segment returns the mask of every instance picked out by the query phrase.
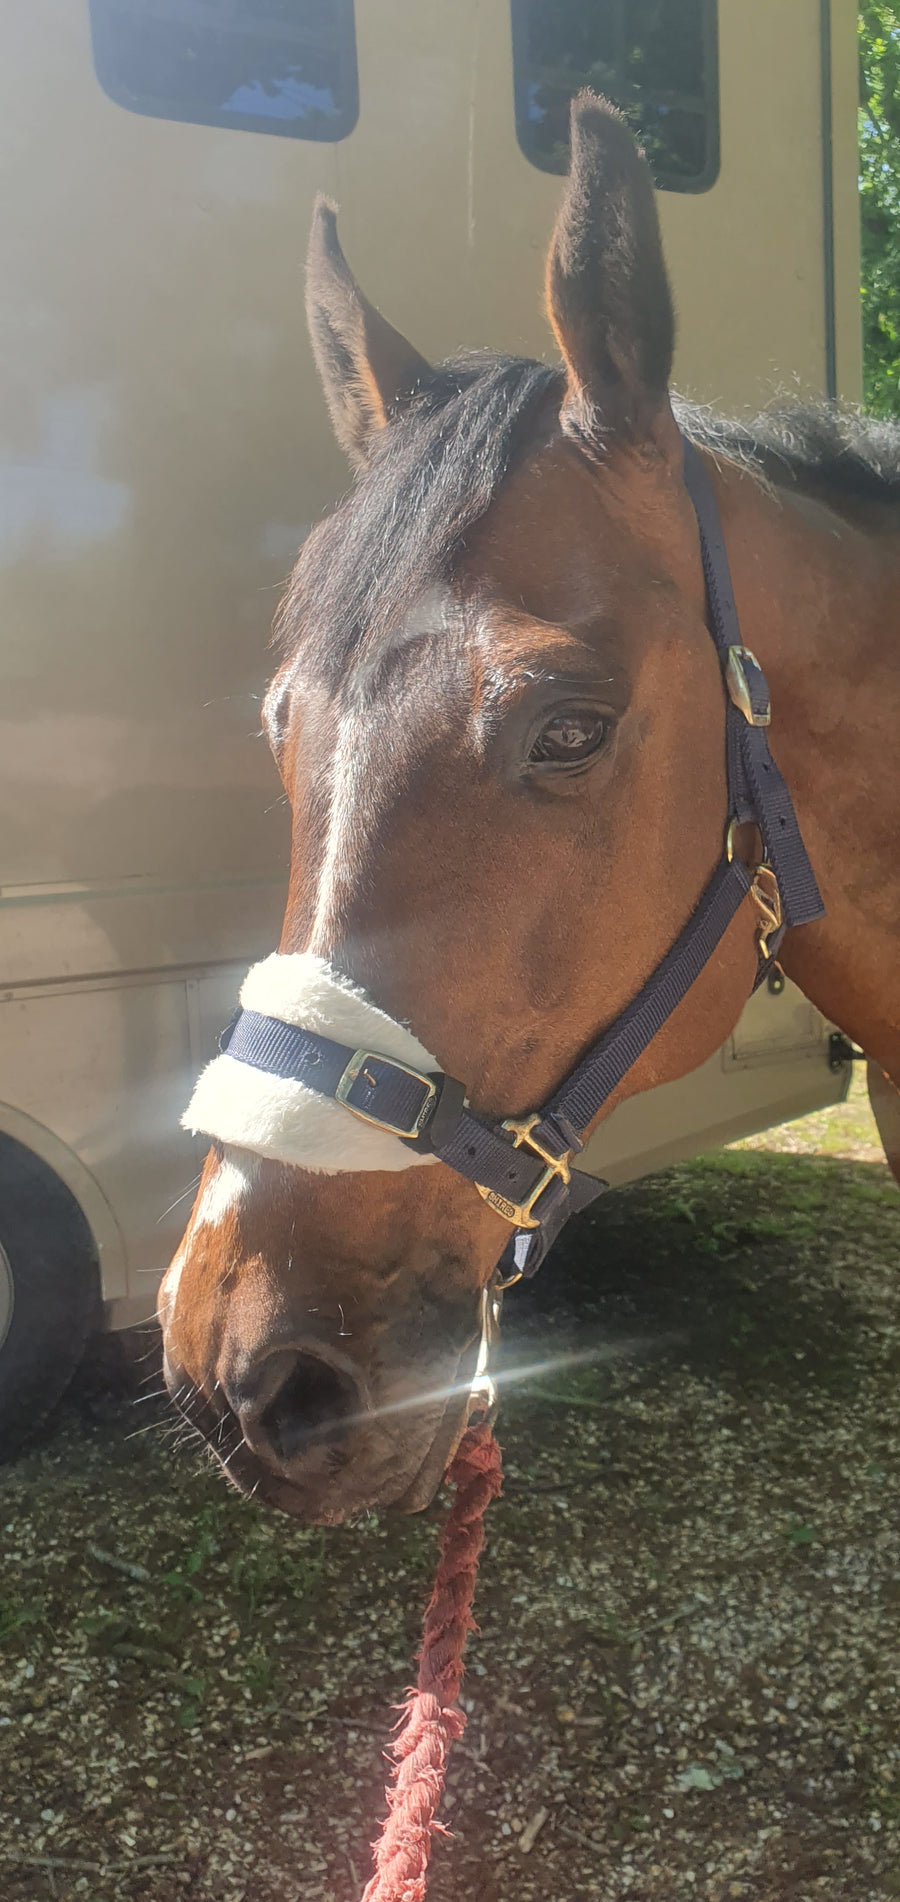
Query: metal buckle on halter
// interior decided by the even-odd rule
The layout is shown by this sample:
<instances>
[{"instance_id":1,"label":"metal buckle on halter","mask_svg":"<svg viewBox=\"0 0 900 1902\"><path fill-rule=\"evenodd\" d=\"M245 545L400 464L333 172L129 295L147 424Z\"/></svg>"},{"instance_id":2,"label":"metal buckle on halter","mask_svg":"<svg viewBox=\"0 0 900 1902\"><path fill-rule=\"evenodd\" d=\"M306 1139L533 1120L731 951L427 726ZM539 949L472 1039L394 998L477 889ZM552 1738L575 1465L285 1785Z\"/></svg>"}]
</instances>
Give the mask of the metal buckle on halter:
<instances>
[{"instance_id":1,"label":"metal buckle on halter","mask_svg":"<svg viewBox=\"0 0 900 1902\"><path fill-rule=\"evenodd\" d=\"M490 1425L494 1423L498 1408L498 1393L490 1372L491 1349L498 1338L501 1306L500 1291L508 1284L493 1280L482 1290L481 1303L482 1330L475 1373L471 1384L468 1402L467 1424L471 1424L474 1417L480 1417Z\"/></svg>"},{"instance_id":2,"label":"metal buckle on halter","mask_svg":"<svg viewBox=\"0 0 900 1902\"><path fill-rule=\"evenodd\" d=\"M750 688L745 669L745 660L752 665L764 680L760 664L753 652L744 646L734 645L728 648L724 671L726 689L733 704L742 714L750 725L756 727L768 727L771 722L771 705L767 695L766 707L758 712L754 711Z\"/></svg>"},{"instance_id":3,"label":"metal buckle on halter","mask_svg":"<svg viewBox=\"0 0 900 1902\"><path fill-rule=\"evenodd\" d=\"M513 1134L513 1148L525 1146L546 1164L545 1169L525 1201L517 1205L493 1189L477 1183L478 1192L491 1208L516 1227L527 1229L538 1229L542 1219L531 1212L549 1185L556 1179L568 1184L572 1178L569 1165L574 1151L569 1149L556 1157L534 1137L533 1132L543 1119L536 1113L523 1120L506 1119L500 1127Z\"/></svg>"},{"instance_id":4,"label":"metal buckle on halter","mask_svg":"<svg viewBox=\"0 0 900 1902\"><path fill-rule=\"evenodd\" d=\"M769 941L781 930L784 923L780 890L774 868L764 859L752 869L750 894L759 915L757 943L760 954L766 961L773 956ZM736 816L729 819L726 833L725 850L727 860L730 864L734 858L735 844L735 833L742 822Z\"/></svg>"},{"instance_id":5,"label":"metal buckle on halter","mask_svg":"<svg viewBox=\"0 0 900 1902\"><path fill-rule=\"evenodd\" d=\"M773 956L769 941L781 930L783 923L781 895L776 876L772 867L763 861L754 870L750 894L759 914L759 921L757 941L760 954L766 961Z\"/></svg>"},{"instance_id":6,"label":"metal buckle on halter","mask_svg":"<svg viewBox=\"0 0 900 1902\"><path fill-rule=\"evenodd\" d=\"M420 1132L437 1098L437 1085L427 1076L404 1064L367 1049L357 1049L352 1056L335 1088L335 1098L355 1116L361 1120L399 1138L414 1139ZM375 1062L401 1072L421 1084L426 1095L411 1127L400 1127L370 1113L350 1101L350 1093L360 1074L365 1075L365 1064ZM372 1087L376 1087L377 1079L369 1074L366 1079Z\"/></svg>"}]
</instances>

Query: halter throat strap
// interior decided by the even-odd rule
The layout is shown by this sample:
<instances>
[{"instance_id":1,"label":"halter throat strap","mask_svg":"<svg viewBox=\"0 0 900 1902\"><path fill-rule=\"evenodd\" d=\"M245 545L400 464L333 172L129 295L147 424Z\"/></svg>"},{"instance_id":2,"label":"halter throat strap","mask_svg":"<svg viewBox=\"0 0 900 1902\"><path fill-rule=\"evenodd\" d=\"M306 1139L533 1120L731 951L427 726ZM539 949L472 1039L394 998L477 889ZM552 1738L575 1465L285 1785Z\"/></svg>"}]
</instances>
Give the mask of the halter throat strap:
<instances>
[{"instance_id":1,"label":"halter throat strap","mask_svg":"<svg viewBox=\"0 0 900 1902\"><path fill-rule=\"evenodd\" d=\"M238 1062L299 1082L401 1142L422 1159L433 1156L475 1183L484 1199L514 1230L503 1259L511 1280L535 1272L568 1216L584 1207L609 1186L572 1167L594 1119L686 995L717 948L743 901L752 891L761 917L756 984L763 980L786 930L822 917L825 912L788 790L769 749L770 697L766 679L754 655L743 646L719 510L705 466L694 446L684 441L684 477L697 518L707 597L707 625L720 659L725 691L726 765L729 823L725 853L681 933L633 1000L576 1065L541 1110L526 1118L495 1121L474 1115L466 1102L463 1084L439 1071L418 1071L381 1054L351 1047L252 1009L237 1011L220 1044ZM764 845L761 865L751 869L730 849L735 826L755 824Z\"/></svg>"}]
</instances>

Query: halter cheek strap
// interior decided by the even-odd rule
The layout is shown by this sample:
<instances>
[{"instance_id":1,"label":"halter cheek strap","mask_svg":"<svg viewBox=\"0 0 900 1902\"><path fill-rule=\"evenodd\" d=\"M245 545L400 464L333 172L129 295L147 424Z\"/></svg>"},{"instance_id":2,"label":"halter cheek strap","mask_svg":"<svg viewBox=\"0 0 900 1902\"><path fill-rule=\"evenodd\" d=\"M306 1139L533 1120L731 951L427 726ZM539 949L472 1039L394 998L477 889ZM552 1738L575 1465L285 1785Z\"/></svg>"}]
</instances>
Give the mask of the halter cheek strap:
<instances>
[{"instance_id":1,"label":"halter cheek strap","mask_svg":"<svg viewBox=\"0 0 900 1902\"><path fill-rule=\"evenodd\" d=\"M726 762L729 822L724 855L680 935L633 1000L574 1068L542 1109L523 1119L494 1121L473 1115L466 1102L463 1085L440 1071L424 1051L418 1063L394 1038L414 1039L334 972L326 974L335 991L355 997L373 1016L356 1045L329 1034L337 1025L327 1006L316 1022L301 1003L273 1010L251 972L242 994L242 1004L222 1038L223 1063L279 1080L332 1117L347 1113L377 1138L394 1161L354 1161L347 1122L338 1143L339 1163L308 1160L310 1135L292 1146L285 1135L256 1141L238 1112L225 1130L211 1089L200 1099L217 1062L202 1077L185 1122L194 1129L314 1168L401 1167L438 1159L475 1183L481 1195L514 1229L503 1259L512 1279L534 1273L568 1216L584 1207L609 1185L572 1168L591 1125L616 1088L678 1006L715 951L748 893L758 913L758 985L779 948L785 930L823 917L824 908L785 784L768 747L771 697L756 656L743 646L718 508L704 464L691 444L684 442L684 478L697 516L707 596L707 625L720 659L725 690ZM751 869L731 849L736 825L755 824L763 843L763 861ZM274 958L255 968L257 973L303 960Z\"/></svg>"},{"instance_id":2,"label":"halter cheek strap","mask_svg":"<svg viewBox=\"0 0 900 1902\"><path fill-rule=\"evenodd\" d=\"M684 480L697 517L707 598L707 625L720 659L728 698L726 708L726 769L730 819L729 838L734 824L756 823L764 844L764 863L770 868L780 900L780 924L768 935L768 956L776 955L784 931L825 916L825 909L799 829L788 789L770 751L768 740L771 710L768 686L756 657L743 644L719 510L706 468L694 445L684 440Z\"/></svg>"}]
</instances>

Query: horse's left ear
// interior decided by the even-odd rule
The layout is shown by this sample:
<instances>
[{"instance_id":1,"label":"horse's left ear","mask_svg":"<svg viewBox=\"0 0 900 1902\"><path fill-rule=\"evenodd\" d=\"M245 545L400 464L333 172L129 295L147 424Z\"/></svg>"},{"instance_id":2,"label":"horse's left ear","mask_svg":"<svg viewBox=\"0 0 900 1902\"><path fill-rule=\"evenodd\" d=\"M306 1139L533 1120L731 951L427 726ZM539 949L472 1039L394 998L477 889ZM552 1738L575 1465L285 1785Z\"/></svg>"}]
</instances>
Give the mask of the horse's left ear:
<instances>
[{"instance_id":1,"label":"horse's left ear","mask_svg":"<svg viewBox=\"0 0 900 1902\"><path fill-rule=\"evenodd\" d=\"M316 204L308 249L306 307L313 352L337 439L355 465L365 461L373 440L388 423L391 414L432 376L431 366L380 314L361 291L347 263L338 238L335 206L321 197Z\"/></svg>"},{"instance_id":2,"label":"horse's left ear","mask_svg":"<svg viewBox=\"0 0 900 1902\"><path fill-rule=\"evenodd\" d=\"M569 386L563 414L578 434L599 441L610 435L644 442L672 428L667 395L674 347L674 321L651 176L645 160L623 118L609 103L586 91L573 100L571 122L571 168L547 263L547 299L550 318L565 359Z\"/></svg>"}]
</instances>

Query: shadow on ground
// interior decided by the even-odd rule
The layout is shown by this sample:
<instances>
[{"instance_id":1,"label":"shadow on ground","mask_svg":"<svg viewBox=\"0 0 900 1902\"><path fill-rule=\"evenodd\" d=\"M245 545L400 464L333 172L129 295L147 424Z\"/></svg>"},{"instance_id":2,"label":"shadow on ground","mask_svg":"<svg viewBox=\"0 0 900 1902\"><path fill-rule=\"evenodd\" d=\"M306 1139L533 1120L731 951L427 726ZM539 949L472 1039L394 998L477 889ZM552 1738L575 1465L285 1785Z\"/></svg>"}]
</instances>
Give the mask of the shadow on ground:
<instances>
[{"instance_id":1,"label":"shadow on ground","mask_svg":"<svg viewBox=\"0 0 900 1902\"><path fill-rule=\"evenodd\" d=\"M467 1688L468 1731L450 1766L445 1810L454 1838L436 1846L429 1902L860 1902L900 1896L900 1672L895 1635L900 1602L900 1202L886 1170L877 1163L738 1150L681 1167L612 1195L571 1226L537 1279L506 1297L502 1369L544 1366L501 1389L506 1495L491 1511ZM6 1508L0 1614L0 1891L16 1902L359 1902L381 1798L381 1756L417 1639L441 1505L416 1520L376 1514L354 1527L308 1531L238 1501L194 1446L173 1440L164 1409L134 1404L137 1375L109 1344L93 1355L39 1444L0 1474Z\"/></svg>"},{"instance_id":2,"label":"shadow on ground","mask_svg":"<svg viewBox=\"0 0 900 1902\"><path fill-rule=\"evenodd\" d=\"M885 1251L900 1270L899 1193L882 1164L749 1152L728 1152L615 1191L570 1225L538 1276L508 1294L503 1329L506 1361L532 1357L536 1342L547 1355L592 1348L665 1356L742 1391L808 1389L811 1383L835 1393L852 1391L871 1326L868 1289L859 1283Z\"/></svg>"}]
</instances>

